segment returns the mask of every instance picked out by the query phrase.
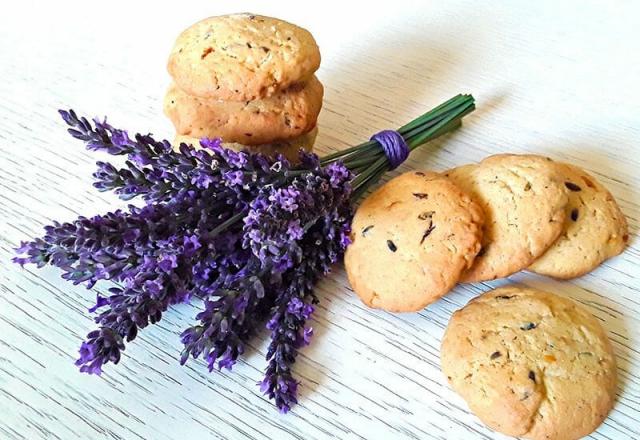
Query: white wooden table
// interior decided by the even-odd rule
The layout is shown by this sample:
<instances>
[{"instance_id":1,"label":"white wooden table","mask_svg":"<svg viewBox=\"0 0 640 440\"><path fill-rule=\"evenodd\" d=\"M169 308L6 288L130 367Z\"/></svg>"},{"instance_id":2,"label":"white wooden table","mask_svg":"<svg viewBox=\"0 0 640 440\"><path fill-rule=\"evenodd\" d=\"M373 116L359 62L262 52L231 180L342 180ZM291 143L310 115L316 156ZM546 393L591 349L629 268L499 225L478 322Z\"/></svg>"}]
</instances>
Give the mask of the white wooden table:
<instances>
[{"instance_id":1,"label":"white wooden table","mask_svg":"<svg viewBox=\"0 0 640 440\"><path fill-rule=\"evenodd\" d=\"M640 439L640 248L638 239L640 179L640 8L637 2L529 1L387 2L386 6L287 2L109 2L93 7L86 3L22 1L3 8L0 20L0 439L181 439L186 438L315 439L471 439L504 438L485 428L448 387L439 367L439 344L450 314L480 292L508 282L518 282L566 295L582 303L601 320L613 343L618 358L620 382L616 407L592 439ZM524 272L497 282L461 286L421 313L398 315L366 309L350 290L341 265L317 287L322 301L312 322L316 332L311 346L304 349L294 370L301 382L300 403L288 416L279 415L255 385L262 377L267 334L262 333L232 372L208 373L202 361L178 365L180 331L192 322L199 305L176 307L129 345L119 366L109 365L102 377L79 374L73 363L81 340L93 326L88 310L96 293L64 283L56 269L21 268L8 262L19 240L37 236L52 219L71 220L78 215L104 212L123 205L113 195L97 193L90 184L96 157L67 135L55 109L72 107L87 115L109 115L111 123L133 130L172 136L171 129L160 108L168 77L165 71L166 56L177 33L202 17L246 9L285 18L311 29L321 46L323 61L319 76L327 88L317 149L322 153L358 143L379 129L396 127L459 92L473 92L479 106L457 133L416 153L402 169L421 168L440 170L500 152L535 152L576 163L594 173L614 193L630 223L631 243L625 253L580 279L562 283Z\"/></svg>"}]
</instances>

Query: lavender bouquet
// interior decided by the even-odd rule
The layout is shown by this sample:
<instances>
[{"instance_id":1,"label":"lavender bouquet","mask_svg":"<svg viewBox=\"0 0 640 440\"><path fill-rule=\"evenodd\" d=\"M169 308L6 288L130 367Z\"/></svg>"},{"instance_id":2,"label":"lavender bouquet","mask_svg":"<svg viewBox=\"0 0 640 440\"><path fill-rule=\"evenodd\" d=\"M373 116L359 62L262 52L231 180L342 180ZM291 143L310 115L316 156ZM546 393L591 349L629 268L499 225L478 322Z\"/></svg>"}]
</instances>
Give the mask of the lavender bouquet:
<instances>
[{"instance_id":1,"label":"lavender bouquet","mask_svg":"<svg viewBox=\"0 0 640 440\"><path fill-rule=\"evenodd\" d=\"M199 149L182 143L176 152L168 141L156 141L149 135L131 135L97 119L93 123L71 111L59 111L73 137L85 142L87 149L128 157L124 168L98 161L94 186L101 191L113 191L122 199L142 198L144 205L90 217L81 217L70 223L55 223L45 227L45 236L21 244L14 259L18 264L53 265L63 270L62 278L91 288L99 279L113 282L108 298L99 295L89 312L94 313L97 329L90 331L81 346L76 364L83 373L100 374L105 363L118 364L127 342L134 340L139 330L158 322L169 306L198 297L204 301L204 308L196 317L196 323L182 332L183 349L180 361L202 357L210 370L232 367L248 341L264 324L272 334L266 357L268 362L261 390L273 400L281 412L287 412L296 402L298 383L291 373L299 348L309 344L313 331L308 322L318 300L312 288L342 255L348 243L354 202L381 176L404 161L412 149L459 126L461 118L475 108L471 95L459 95L397 130L382 131L360 145L320 158L313 154L300 152L300 164L291 164L283 157L269 158L264 155L223 149L219 139L202 139Z\"/></svg>"}]
</instances>

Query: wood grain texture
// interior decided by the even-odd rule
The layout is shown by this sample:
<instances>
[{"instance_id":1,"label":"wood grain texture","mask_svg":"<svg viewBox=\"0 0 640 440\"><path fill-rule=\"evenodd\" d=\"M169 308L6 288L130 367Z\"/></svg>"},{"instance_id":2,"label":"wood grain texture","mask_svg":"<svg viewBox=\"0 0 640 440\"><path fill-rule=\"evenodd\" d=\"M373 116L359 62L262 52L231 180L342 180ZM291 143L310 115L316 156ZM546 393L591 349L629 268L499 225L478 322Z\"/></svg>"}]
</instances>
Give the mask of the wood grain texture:
<instances>
[{"instance_id":1,"label":"wood grain texture","mask_svg":"<svg viewBox=\"0 0 640 440\"><path fill-rule=\"evenodd\" d=\"M93 9L86 3L21 1L4 10L0 19L0 387L0 439L167 439L190 438L251 439L504 439L484 427L448 387L439 367L439 345L450 315L478 293L512 281L567 295L585 305L603 323L614 345L619 364L620 384L615 409L592 439L640 439L640 249L638 235L640 212L640 63L640 32L635 21L640 14L638 2L518 1L395 2L381 9L371 3L235 2L109 2ZM300 403L288 416L280 416L255 386L262 376L267 334L261 334L232 372L208 373L202 361L179 367L179 332L192 321L200 305L175 306L155 328L147 328L127 349L120 365L99 377L80 375L73 363L82 338L93 326L86 308L93 304L95 292L65 284L55 269L20 268L8 262L21 239L37 236L51 219L70 220L79 215L108 211L123 205L110 195L97 193L90 184L96 156L68 137L55 109L68 106L88 115L109 115L113 124L171 138L170 124L161 114L162 97L169 80L164 64L174 38L184 27L205 16L241 10L279 16L309 28L317 38L324 56L319 76L327 88L317 148L323 153L355 144L380 129L396 127L459 92L473 92L479 105L461 130L413 154L398 172L415 168L441 170L500 152L534 152L573 162L595 174L614 193L630 223L631 243L625 253L580 279L562 283L526 272L495 282L461 286L419 314L394 315L365 308L349 288L341 265L317 287L321 303L313 320L315 335L311 346L303 350L294 370L302 382Z\"/></svg>"}]
</instances>

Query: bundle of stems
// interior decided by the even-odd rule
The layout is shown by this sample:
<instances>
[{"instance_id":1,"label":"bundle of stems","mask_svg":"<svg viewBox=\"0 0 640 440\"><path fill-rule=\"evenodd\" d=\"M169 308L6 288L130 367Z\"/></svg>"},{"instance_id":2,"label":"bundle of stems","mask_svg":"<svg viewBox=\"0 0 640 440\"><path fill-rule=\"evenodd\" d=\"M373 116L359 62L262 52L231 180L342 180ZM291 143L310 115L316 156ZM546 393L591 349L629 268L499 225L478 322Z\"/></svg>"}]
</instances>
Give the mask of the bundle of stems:
<instances>
[{"instance_id":1,"label":"bundle of stems","mask_svg":"<svg viewBox=\"0 0 640 440\"><path fill-rule=\"evenodd\" d=\"M98 296L89 311L95 314L96 329L88 333L76 362L82 372L100 374L105 363L118 364L127 344L144 328L159 321L170 306L198 297L204 299L204 309L196 315L196 322L180 335L184 348L180 360L203 357L211 370L232 367L252 336L265 324L272 334L266 358L268 362L261 388L283 413L297 402L297 384L292 368L299 350L310 342L313 330L308 324L318 299L313 287L341 257L350 242L351 221L356 200L387 171L399 165L413 149L457 127L463 117L474 109L474 98L460 94L395 131L353 147L321 158L302 151L297 166L282 157L271 158L257 153L232 151L221 146L221 139L201 139L201 150L182 143L176 152L169 141L158 141L149 135L133 135L97 119L92 123L72 110L60 112L71 135L85 143L88 149L128 158L122 169L108 162L98 162L94 185L99 191L112 191L124 200L143 199L143 207L131 205L126 209L46 226L44 236L21 244L14 259L18 264L52 265L60 268L64 279L91 287L97 282L106 280L117 283L109 289L109 297Z\"/></svg>"},{"instance_id":2,"label":"bundle of stems","mask_svg":"<svg viewBox=\"0 0 640 440\"><path fill-rule=\"evenodd\" d=\"M459 126L463 117L475 109L475 102L473 96L466 94L459 94L433 109L398 129L398 133L401 134L411 151L420 146L443 135ZM373 139L356 146L322 157L320 161L322 165L327 165L333 162L342 161L356 176L352 182L352 186L354 191L352 200L356 201L371 185L376 183L390 168L390 163L379 143Z\"/></svg>"}]
</instances>

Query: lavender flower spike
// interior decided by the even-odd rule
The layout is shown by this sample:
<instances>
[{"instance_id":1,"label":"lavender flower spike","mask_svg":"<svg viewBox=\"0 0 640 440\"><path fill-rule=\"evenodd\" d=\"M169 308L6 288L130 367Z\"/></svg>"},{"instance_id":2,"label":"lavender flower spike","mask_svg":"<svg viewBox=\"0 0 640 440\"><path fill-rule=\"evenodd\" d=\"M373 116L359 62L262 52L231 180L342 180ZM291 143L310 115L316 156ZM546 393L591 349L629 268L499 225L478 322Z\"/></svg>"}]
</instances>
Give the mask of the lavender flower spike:
<instances>
[{"instance_id":1,"label":"lavender flower spike","mask_svg":"<svg viewBox=\"0 0 640 440\"><path fill-rule=\"evenodd\" d=\"M140 330L159 321L171 306L197 296L204 300L205 307L196 317L197 322L180 335L184 346L180 361L202 357L211 369L231 368L244 351L246 343L265 322L271 333L265 375L260 387L283 414L297 404L299 384L292 370L300 349L309 344L313 331L309 323L318 300L313 287L342 256L349 241L353 202L390 169L400 164L412 149L458 126L461 118L474 109L473 97L459 95L395 131L386 131L357 146L321 158L301 151L299 164L292 164L283 157L273 158L250 152L237 152L222 148L220 139L201 139L199 149L182 143L176 150L167 140L157 141L150 135L135 134L113 127L104 120L81 118L73 110L59 111L71 136L84 142L87 149L125 157L123 167L98 161L94 186L101 191L111 191L124 200L139 198L142 206L46 226L43 237L21 244L13 261L19 264L52 265L61 269L63 279L90 287L100 281L116 282L105 298L99 294L89 312L94 313L96 326L81 344L76 364L82 372L100 375L106 363L119 364L127 343L135 339Z\"/></svg>"}]
</instances>

